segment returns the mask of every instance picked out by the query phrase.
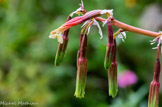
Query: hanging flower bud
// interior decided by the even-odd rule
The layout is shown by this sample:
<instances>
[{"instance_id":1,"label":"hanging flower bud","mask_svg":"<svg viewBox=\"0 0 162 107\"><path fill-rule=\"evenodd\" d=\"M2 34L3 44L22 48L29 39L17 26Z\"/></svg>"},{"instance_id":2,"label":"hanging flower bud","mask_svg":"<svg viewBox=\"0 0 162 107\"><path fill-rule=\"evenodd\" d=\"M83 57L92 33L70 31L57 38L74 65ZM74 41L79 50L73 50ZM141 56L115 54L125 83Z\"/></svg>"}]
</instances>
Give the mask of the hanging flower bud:
<instances>
[{"instance_id":1,"label":"hanging flower bud","mask_svg":"<svg viewBox=\"0 0 162 107\"><path fill-rule=\"evenodd\" d=\"M108 43L106 47L106 54L104 64L105 69L109 69L111 65L113 57L113 53L114 55L113 50L114 44L113 31L112 25L111 21L108 21Z\"/></svg>"},{"instance_id":2,"label":"hanging flower bud","mask_svg":"<svg viewBox=\"0 0 162 107\"><path fill-rule=\"evenodd\" d=\"M117 81L117 61L113 62L112 62L110 69L108 69L108 74L109 88L109 95L110 95L114 98L117 94L118 90Z\"/></svg>"},{"instance_id":3,"label":"hanging flower bud","mask_svg":"<svg viewBox=\"0 0 162 107\"><path fill-rule=\"evenodd\" d=\"M87 74L87 64L88 62L86 58L85 59L86 53L87 39L87 35L85 34L82 39L81 45L79 53L80 53L79 58L77 64L78 62L77 67L77 71L76 86L75 93L74 95L79 98L83 98L85 93L84 91L85 91L86 80Z\"/></svg>"},{"instance_id":4,"label":"hanging flower bud","mask_svg":"<svg viewBox=\"0 0 162 107\"><path fill-rule=\"evenodd\" d=\"M59 66L62 61L64 57L64 56L67 46L69 38L68 37L69 29L65 30L67 31L64 31L62 36L63 40L62 43L59 43L58 48L56 54L55 61L55 65L58 66ZM69 15L66 21L69 21L71 19L71 15L70 17Z\"/></svg>"},{"instance_id":5,"label":"hanging flower bud","mask_svg":"<svg viewBox=\"0 0 162 107\"><path fill-rule=\"evenodd\" d=\"M86 81L87 73L87 59L82 57L81 56L78 60L78 64L77 73L76 83L75 96L78 98L84 98L85 90Z\"/></svg>"},{"instance_id":6,"label":"hanging flower bud","mask_svg":"<svg viewBox=\"0 0 162 107\"><path fill-rule=\"evenodd\" d=\"M160 83L155 81L152 81L150 86L149 97L148 103L148 107L158 107L159 99L159 93Z\"/></svg>"},{"instance_id":7,"label":"hanging flower bud","mask_svg":"<svg viewBox=\"0 0 162 107\"><path fill-rule=\"evenodd\" d=\"M117 68L116 53L116 41L114 38L114 43L112 53L112 61L110 69L108 69L108 74L109 88L109 95L110 95L114 98L117 94L118 90L117 75Z\"/></svg>"},{"instance_id":8,"label":"hanging flower bud","mask_svg":"<svg viewBox=\"0 0 162 107\"><path fill-rule=\"evenodd\" d=\"M159 54L160 46L159 44L157 51L157 58L155 64L154 75L152 83L151 81L149 96L148 103L148 107L158 107L159 97L159 91L160 85L159 81L160 71L160 67Z\"/></svg>"}]
</instances>

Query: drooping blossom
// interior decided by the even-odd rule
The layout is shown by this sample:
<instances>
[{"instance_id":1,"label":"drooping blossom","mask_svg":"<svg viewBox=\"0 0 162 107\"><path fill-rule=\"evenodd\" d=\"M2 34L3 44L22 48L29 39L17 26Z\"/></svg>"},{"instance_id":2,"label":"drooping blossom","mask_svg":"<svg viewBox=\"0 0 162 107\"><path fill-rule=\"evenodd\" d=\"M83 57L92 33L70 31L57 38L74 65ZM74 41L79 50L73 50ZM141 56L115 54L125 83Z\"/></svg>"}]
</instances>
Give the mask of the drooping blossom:
<instances>
[{"instance_id":1,"label":"drooping blossom","mask_svg":"<svg viewBox=\"0 0 162 107\"><path fill-rule=\"evenodd\" d=\"M63 41L62 36L61 36L64 31L72 27L80 24L87 20L88 20L101 15L105 13L106 14L110 14L110 15L113 13L109 13L109 10L105 11L107 10L95 10L88 12L82 16L76 17L68 21L62 25L58 28L50 32L50 34L49 38L51 38L56 39L56 37L59 43L63 43Z\"/></svg>"},{"instance_id":2,"label":"drooping blossom","mask_svg":"<svg viewBox=\"0 0 162 107\"><path fill-rule=\"evenodd\" d=\"M157 59L156 57L154 72L153 79L150 85L150 88L148 102L148 107L158 107L159 99L159 92L160 84L159 80L160 74L160 65L159 54L160 46L158 46L157 51Z\"/></svg>"},{"instance_id":3,"label":"drooping blossom","mask_svg":"<svg viewBox=\"0 0 162 107\"><path fill-rule=\"evenodd\" d=\"M87 40L87 35L85 34L80 36L82 36L82 37L80 49L79 53L79 57L77 61L78 61L77 64L77 71L76 86L75 93L74 95L78 98L84 98L85 90L86 80L87 74L88 62L86 58L86 54Z\"/></svg>"},{"instance_id":4,"label":"drooping blossom","mask_svg":"<svg viewBox=\"0 0 162 107\"><path fill-rule=\"evenodd\" d=\"M62 61L64 57L68 42L69 38L68 39L68 34L70 29L67 29L67 30L63 32L62 36L60 38L62 39L61 44L59 41L59 43L56 54L55 59L55 65L58 66L59 66ZM67 21L71 20L71 16L68 16L67 20L65 21Z\"/></svg>"},{"instance_id":5,"label":"drooping blossom","mask_svg":"<svg viewBox=\"0 0 162 107\"><path fill-rule=\"evenodd\" d=\"M105 69L109 69L111 65L113 58L114 52L113 54L114 50L114 44L113 31L112 24L110 21L106 24L108 24L108 42L106 48L106 52L104 64Z\"/></svg>"}]
</instances>

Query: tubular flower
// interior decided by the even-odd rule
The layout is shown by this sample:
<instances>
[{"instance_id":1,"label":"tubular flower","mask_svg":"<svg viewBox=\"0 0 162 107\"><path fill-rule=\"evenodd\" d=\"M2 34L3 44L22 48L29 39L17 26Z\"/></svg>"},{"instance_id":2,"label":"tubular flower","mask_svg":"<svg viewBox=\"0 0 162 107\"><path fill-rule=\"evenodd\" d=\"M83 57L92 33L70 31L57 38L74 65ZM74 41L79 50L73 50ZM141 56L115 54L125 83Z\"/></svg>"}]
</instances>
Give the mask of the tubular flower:
<instances>
[{"instance_id":1,"label":"tubular flower","mask_svg":"<svg viewBox=\"0 0 162 107\"><path fill-rule=\"evenodd\" d=\"M114 44L113 31L112 24L109 20L108 25L108 43L106 47L106 52L104 64L105 69L109 69L111 65L113 57L113 53L114 55L113 50Z\"/></svg>"},{"instance_id":2,"label":"tubular flower","mask_svg":"<svg viewBox=\"0 0 162 107\"><path fill-rule=\"evenodd\" d=\"M87 40L87 36L85 33L82 38L82 40L80 49L79 53L80 51L80 55L77 64L78 62L77 67L77 71L76 86L75 93L74 95L78 98L84 98L85 90L86 81L87 73L87 64L88 62L86 58L86 52Z\"/></svg>"},{"instance_id":3,"label":"tubular flower","mask_svg":"<svg viewBox=\"0 0 162 107\"><path fill-rule=\"evenodd\" d=\"M117 68L116 53L116 41L114 38L114 43L112 53L113 53L112 56L112 61L111 66L108 70L108 74L109 88L109 95L110 95L114 98L117 94L118 90L117 75Z\"/></svg>"},{"instance_id":4,"label":"tubular flower","mask_svg":"<svg viewBox=\"0 0 162 107\"><path fill-rule=\"evenodd\" d=\"M59 66L62 61L64 57L65 52L67 47L68 41L69 40L68 35L70 29L67 29L67 30L63 32L62 39L62 43L59 43L58 48L56 54L55 61L55 65L58 66ZM67 21L71 20L71 16L68 16Z\"/></svg>"},{"instance_id":5,"label":"tubular flower","mask_svg":"<svg viewBox=\"0 0 162 107\"><path fill-rule=\"evenodd\" d=\"M110 14L111 15L112 14L111 11L107 10L108 11L104 10L95 10L91 11L87 13L82 16L76 17L68 21L62 25L58 28L52 31L51 32L49 38L51 38L56 39L56 37L59 43L63 43L63 39L62 36L61 36L64 31L72 27L80 24L87 20L88 20L101 15L104 14Z\"/></svg>"},{"instance_id":6,"label":"tubular flower","mask_svg":"<svg viewBox=\"0 0 162 107\"><path fill-rule=\"evenodd\" d=\"M108 69L108 73L109 85L109 95L110 95L114 98L117 94L118 90L117 79L117 61L113 62L112 62L110 69Z\"/></svg>"},{"instance_id":7,"label":"tubular flower","mask_svg":"<svg viewBox=\"0 0 162 107\"><path fill-rule=\"evenodd\" d=\"M160 71L160 65L159 56L159 52L160 46L158 46L157 53L157 58L155 64L154 74L153 81L151 82L149 94L148 105L148 107L158 107L159 99L159 91L160 85L159 81Z\"/></svg>"},{"instance_id":8,"label":"tubular flower","mask_svg":"<svg viewBox=\"0 0 162 107\"><path fill-rule=\"evenodd\" d=\"M109 83L108 81L109 85L109 95L110 95L114 98L117 94L118 90L117 77L117 68L116 53L116 40L114 38L113 34L113 30L111 20L108 20L108 43L106 48L106 52L104 64L105 69L108 69L108 79Z\"/></svg>"},{"instance_id":9,"label":"tubular flower","mask_svg":"<svg viewBox=\"0 0 162 107\"><path fill-rule=\"evenodd\" d=\"M148 103L148 107L158 107L159 99L159 93L160 83L155 81L152 81L150 86L149 97Z\"/></svg>"},{"instance_id":10,"label":"tubular flower","mask_svg":"<svg viewBox=\"0 0 162 107\"><path fill-rule=\"evenodd\" d=\"M75 26L76 25L80 24L84 21L82 21L82 17L76 17L68 21L57 29L53 30L50 34L49 38L51 38L56 39L56 37L59 43L63 43L62 33L71 27Z\"/></svg>"}]
</instances>

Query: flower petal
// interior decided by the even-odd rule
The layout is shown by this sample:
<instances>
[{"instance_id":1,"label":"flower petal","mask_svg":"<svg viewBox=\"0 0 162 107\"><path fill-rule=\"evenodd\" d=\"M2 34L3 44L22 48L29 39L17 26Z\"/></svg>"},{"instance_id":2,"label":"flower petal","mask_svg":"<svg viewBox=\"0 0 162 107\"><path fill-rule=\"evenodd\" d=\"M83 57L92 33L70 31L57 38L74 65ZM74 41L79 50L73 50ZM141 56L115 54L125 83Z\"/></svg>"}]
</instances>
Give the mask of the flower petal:
<instances>
[{"instance_id":1,"label":"flower petal","mask_svg":"<svg viewBox=\"0 0 162 107\"><path fill-rule=\"evenodd\" d=\"M60 35L58 36L57 37L58 42L62 44L63 42L62 34L60 37Z\"/></svg>"},{"instance_id":2,"label":"flower petal","mask_svg":"<svg viewBox=\"0 0 162 107\"><path fill-rule=\"evenodd\" d=\"M100 14L106 14L107 13L111 15L109 16L113 16L113 9L109 10L104 9L104 10L101 11Z\"/></svg>"},{"instance_id":3,"label":"flower petal","mask_svg":"<svg viewBox=\"0 0 162 107\"><path fill-rule=\"evenodd\" d=\"M103 24L102 27L106 26L105 25L108 21L108 20L107 18L104 22L103 20Z\"/></svg>"},{"instance_id":4,"label":"flower petal","mask_svg":"<svg viewBox=\"0 0 162 107\"><path fill-rule=\"evenodd\" d=\"M122 39L123 37L121 33L119 33L118 36L118 38Z\"/></svg>"},{"instance_id":5,"label":"flower petal","mask_svg":"<svg viewBox=\"0 0 162 107\"><path fill-rule=\"evenodd\" d=\"M126 33L125 32L121 32L121 33L126 40Z\"/></svg>"},{"instance_id":6,"label":"flower petal","mask_svg":"<svg viewBox=\"0 0 162 107\"><path fill-rule=\"evenodd\" d=\"M85 11L83 1L81 0L81 4L79 4L80 6L80 8L79 8L75 11L70 14L71 18L74 14L78 14L80 16L81 14L82 16Z\"/></svg>"},{"instance_id":7,"label":"flower petal","mask_svg":"<svg viewBox=\"0 0 162 107\"><path fill-rule=\"evenodd\" d=\"M85 21L81 27L82 29L87 23L91 22L88 20L86 21Z\"/></svg>"},{"instance_id":8,"label":"flower petal","mask_svg":"<svg viewBox=\"0 0 162 107\"><path fill-rule=\"evenodd\" d=\"M152 46L156 41L157 43L157 47L151 48L153 49L157 49L159 45L160 46L162 43L162 35L159 36L154 39L150 41Z\"/></svg>"},{"instance_id":9,"label":"flower petal","mask_svg":"<svg viewBox=\"0 0 162 107\"><path fill-rule=\"evenodd\" d=\"M122 39L123 43L125 38L126 40L126 33L125 32L121 32L118 34L118 38Z\"/></svg>"},{"instance_id":10,"label":"flower petal","mask_svg":"<svg viewBox=\"0 0 162 107\"><path fill-rule=\"evenodd\" d=\"M102 30L98 22L94 19L94 21L93 25L96 25L97 26L99 30L100 38L101 40L103 37L103 35Z\"/></svg>"},{"instance_id":11,"label":"flower petal","mask_svg":"<svg viewBox=\"0 0 162 107\"><path fill-rule=\"evenodd\" d=\"M157 49L159 47L154 47L151 49Z\"/></svg>"},{"instance_id":12,"label":"flower petal","mask_svg":"<svg viewBox=\"0 0 162 107\"><path fill-rule=\"evenodd\" d=\"M80 6L84 7L84 5L83 0L81 0L81 2Z\"/></svg>"},{"instance_id":13,"label":"flower petal","mask_svg":"<svg viewBox=\"0 0 162 107\"><path fill-rule=\"evenodd\" d=\"M91 27L91 25L88 29L87 36L89 34Z\"/></svg>"}]
</instances>

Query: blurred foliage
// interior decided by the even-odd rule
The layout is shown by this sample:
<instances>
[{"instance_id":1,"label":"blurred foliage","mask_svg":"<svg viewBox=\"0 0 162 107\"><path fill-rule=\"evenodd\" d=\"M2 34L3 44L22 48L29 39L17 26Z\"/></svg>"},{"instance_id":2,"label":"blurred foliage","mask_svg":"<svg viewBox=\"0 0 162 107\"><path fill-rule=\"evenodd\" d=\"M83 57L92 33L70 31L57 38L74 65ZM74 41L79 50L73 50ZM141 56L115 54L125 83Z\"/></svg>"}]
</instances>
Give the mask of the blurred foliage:
<instances>
[{"instance_id":1,"label":"blurred foliage","mask_svg":"<svg viewBox=\"0 0 162 107\"><path fill-rule=\"evenodd\" d=\"M151 49L149 42L153 38L127 32L127 38L124 43L117 39L118 47L118 71L121 72L129 69L134 71L137 75L139 80L136 85L127 89L119 89L119 93L117 97L113 99L108 96L107 70L104 70L103 64L107 40L107 30L106 25L103 29L104 38L100 41L97 27L92 28L88 38L88 48L87 52L88 64L88 74L85 98L83 99L76 99L74 96L76 69L76 56L79 44L80 25L70 29L69 36L69 43L64 60L61 66L57 67L54 66L54 59L58 44L56 40L50 39L48 38L49 32L64 23L68 15L79 7L80 0L0 0L0 101L25 101L38 102L37 106L56 107L120 107L143 107L147 107L147 101L149 84L152 78L154 67L154 63L156 55L156 51ZM156 2L161 3L161 0L154 1L152 0L84 0L84 4L87 11L95 9L114 9L114 17L119 20L132 25L139 27L139 20L143 10L149 5ZM160 94L160 98L162 101L162 94ZM114 31L118 30L114 27ZM159 105L162 105L161 101Z\"/></svg>"}]
</instances>

